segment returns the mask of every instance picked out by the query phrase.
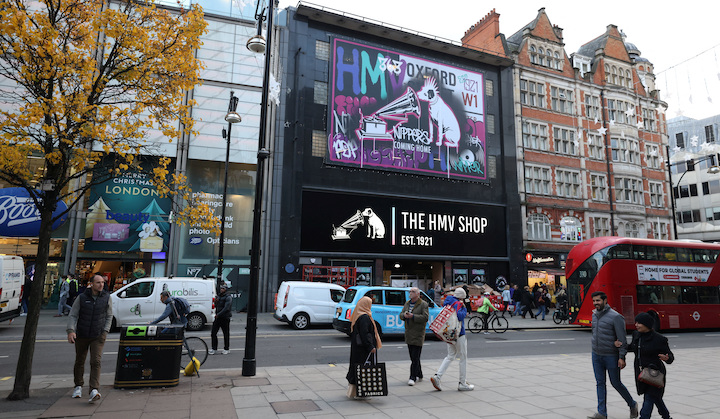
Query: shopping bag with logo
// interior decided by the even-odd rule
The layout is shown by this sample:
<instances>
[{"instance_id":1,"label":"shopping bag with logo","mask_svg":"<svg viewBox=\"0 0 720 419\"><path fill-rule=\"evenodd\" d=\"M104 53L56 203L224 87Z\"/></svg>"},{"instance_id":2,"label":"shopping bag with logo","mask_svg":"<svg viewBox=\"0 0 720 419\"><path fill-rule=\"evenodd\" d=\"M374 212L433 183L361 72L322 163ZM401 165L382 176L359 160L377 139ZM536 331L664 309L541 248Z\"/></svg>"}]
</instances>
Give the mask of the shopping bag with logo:
<instances>
[{"instance_id":1,"label":"shopping bag with logo","mask_svg":"<svg viewBox=\"0 0 720 419\"><path fill-rule=\"evenodd\" d=\"M461 325L458 319L455 309L451 305L443 306L443 309L430 325L430 330L434 332L437 337L448 343L455 343L457 340L461 331Z\"/></svg>"},{"instance_id":2,"label":"shopping bag with logo","mask_svg":"<svg viewBox=\"0 0 720 419\"><path fill-rule=\"evenodd\" d=\"M388 392L386 368L385 363L378 363L376 357L372 357L372 352L366 360L364 364L356 366L357 397L383 396L387 396Z\"/></svg>"}]
</instances>

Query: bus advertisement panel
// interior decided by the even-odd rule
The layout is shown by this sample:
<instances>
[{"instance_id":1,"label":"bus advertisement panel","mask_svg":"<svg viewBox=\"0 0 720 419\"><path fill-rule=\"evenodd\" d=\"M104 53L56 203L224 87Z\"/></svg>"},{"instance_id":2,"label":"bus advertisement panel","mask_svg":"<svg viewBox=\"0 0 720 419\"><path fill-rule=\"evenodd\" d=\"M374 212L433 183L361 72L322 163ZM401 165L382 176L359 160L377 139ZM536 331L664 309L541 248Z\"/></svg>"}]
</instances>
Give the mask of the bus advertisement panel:
<instances>
[{"instance_id":1,"label":"bus advertisement panel","mask_svg":"<svg viewBox=\"0 0 720 419\"><path fill-rule=\"evenodd\" d=\"M566 274L571 315L571 323L583 326L591 326L593 306L591 296L593 292L602 291L608 296L608 304L625 317L627 328L632 330L635 316L641 312L648 312L656 318L657 327L661 329L692 329L720 327L720 268L715 269L720 253L720 244L697 243L616 237L598 237L581 242L572 249L566 261Z\"/></svg>"}]
</instances>

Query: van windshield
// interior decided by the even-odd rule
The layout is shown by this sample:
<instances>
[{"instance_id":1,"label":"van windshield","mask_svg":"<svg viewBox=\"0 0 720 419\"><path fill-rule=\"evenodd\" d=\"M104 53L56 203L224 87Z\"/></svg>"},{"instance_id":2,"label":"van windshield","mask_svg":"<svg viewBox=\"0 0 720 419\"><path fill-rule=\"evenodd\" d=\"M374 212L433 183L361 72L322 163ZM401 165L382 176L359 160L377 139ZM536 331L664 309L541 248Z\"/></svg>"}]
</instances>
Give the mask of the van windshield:
<instances>
[{"instance_id":1,"label":"van windshield","mask_svg":"<svg viewBox=\"0 0 720 419\"><path fill-rule=\"evenodd\" d=\"M347 289L344 295L343 302L349 303L353 301L357 291L356 289Z\"/></svg>"}]
</instances>

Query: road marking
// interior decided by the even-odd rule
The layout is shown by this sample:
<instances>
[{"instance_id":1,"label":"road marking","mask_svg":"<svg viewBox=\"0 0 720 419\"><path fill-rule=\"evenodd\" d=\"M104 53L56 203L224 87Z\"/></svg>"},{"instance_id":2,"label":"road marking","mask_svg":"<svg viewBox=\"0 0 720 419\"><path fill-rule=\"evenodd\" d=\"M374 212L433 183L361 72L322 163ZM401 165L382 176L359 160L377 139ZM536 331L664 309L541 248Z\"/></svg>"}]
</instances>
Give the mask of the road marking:
<instances>
[{"instance_id":1,"label":"road marking","mask_svg":"<svg viewBox=\"0 0 720 419\"><path fill-rule=\"evenodd\" d=\"M514 340L507 340L501 341L491 340L487 340L486 343L514 343L537 342L544 342L567 341L573 341L576 339L574 338L561 338L559 339L536 339Z\"/></svg>"},{"instance_id":2,"label":"road marking","mask_svg":"<svg viewBox=\"0 0 720 419\"><path fill-rule=\"evenodd\" d=\"M4 377L0 378L0 381L5 381L11 379L9 378L13 378L10 376L6 376L8 377Z\"/></svg>"},{"instance_id":3,"label":"road marking","mask_svg":"<svg viewBox=\"0 0 720 419\"><path fill-rule=\"evenodd\" d=\"M319 347L322 349L326 349L341 348L348 348L350 347L349 343L348 345L339 345L323 346Z\"/></svg>"},{"instance_id":4,"label":"road marking","mask_svg":"<svg viewBox=\"0 0 720 419\"><path fill-rule=\"evenodd\" d=\"M714 337L720 337L720 334L706 334L703 336Z\"/></svg>"}]
</instances>

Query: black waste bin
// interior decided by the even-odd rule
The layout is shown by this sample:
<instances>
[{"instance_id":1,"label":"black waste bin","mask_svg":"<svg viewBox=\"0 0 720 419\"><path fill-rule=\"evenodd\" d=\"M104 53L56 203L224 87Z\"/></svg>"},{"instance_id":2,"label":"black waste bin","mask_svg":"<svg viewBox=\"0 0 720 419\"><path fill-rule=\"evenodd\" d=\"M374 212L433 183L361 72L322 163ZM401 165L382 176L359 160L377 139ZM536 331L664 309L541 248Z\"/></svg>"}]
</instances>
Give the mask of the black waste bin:
<instances>
[{"instance_id":1,"label":"black waste bin","mask_svg":"<svg viewBox=\"0 0 720 419\"><path fill-rule=\"evenodd\" d=\"M183 325L123 325L119 343L117 365L114 386L115 388L160 387L177 386L179 382L180 366L184 333Z\"/></svg>"}]
</instances>

